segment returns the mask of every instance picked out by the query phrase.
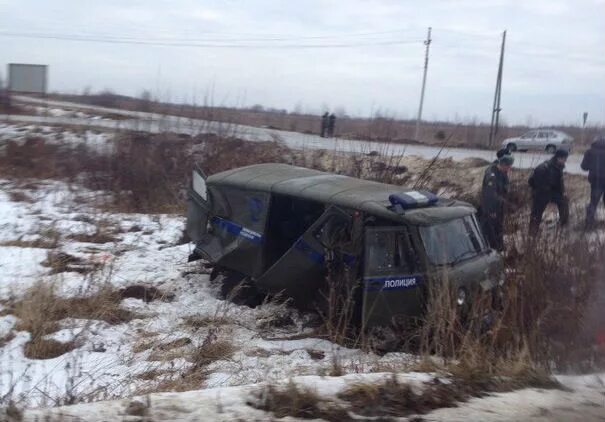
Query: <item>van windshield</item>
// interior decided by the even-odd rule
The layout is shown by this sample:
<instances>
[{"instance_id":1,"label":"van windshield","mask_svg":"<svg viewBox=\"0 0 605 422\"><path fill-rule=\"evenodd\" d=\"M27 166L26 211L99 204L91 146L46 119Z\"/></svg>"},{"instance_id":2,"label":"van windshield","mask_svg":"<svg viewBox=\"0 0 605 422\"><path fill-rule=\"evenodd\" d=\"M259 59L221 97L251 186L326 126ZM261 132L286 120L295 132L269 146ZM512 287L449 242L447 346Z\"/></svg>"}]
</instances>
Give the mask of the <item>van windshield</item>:
<instances>
[{"instance_id":1,"label":"van windshield","mask_svg":"<svg viewBox=\"0 0 605 422\"><path fill-rule=\"evenodd\" d=\"M435 265L453 265L476 256L486 249L486 244L479 230L476 220L473 216L467 216L465 217L434 225L420 227L420 233L430 262Z\"/></svg>"}]
</instances>

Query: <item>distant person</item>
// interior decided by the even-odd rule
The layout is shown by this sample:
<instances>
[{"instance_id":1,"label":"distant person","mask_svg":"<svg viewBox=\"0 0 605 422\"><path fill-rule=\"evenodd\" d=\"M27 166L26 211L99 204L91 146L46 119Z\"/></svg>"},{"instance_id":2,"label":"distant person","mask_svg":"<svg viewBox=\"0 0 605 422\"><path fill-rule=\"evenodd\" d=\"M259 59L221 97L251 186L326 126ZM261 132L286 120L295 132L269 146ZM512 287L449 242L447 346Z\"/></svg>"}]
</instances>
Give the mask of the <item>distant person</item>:
<instances>
[{"instance_id":1,"label":"distant person","mask_svg":"<svg viewBox=\"0 0 605 422\"><path fill-rule=\"evenodd\" d=\"M602 197L605 203L605 135L596 136L589 150L585 152L581 166L583 170L588 171L588 178L591 188L590 202L587 208L586 215L586 228L590 229L594 227L597 208Z\"/></svg>"},{"instance_id":2,"label":"distant person","mask_svg":"<svg viewBox=\"0 0 605 422\"><path fill-rule=\"evenodd\" d=\"M321 127L320 136L322 137L326 137L328 132L329 120L329 115L327 111L322 115L321 123Z\"/></svg>"},{"instance_id":3,"label":"distant person","mask_svg":"<svg viewBox=\"0 0 605 422\"><path fill-rule=\"evenodd\" d=\"M336 117L334 113L331 113L329 116L328 129L328 135L329 137L333 137L334 136L335 128Z\"/></svg>"},{"instance_id":4,"label":"distant person","mask_svg":"<svg viewBox=\"0 0 605 422\"><path fill-rule=\"evenodd\" d=\"M544 162L535 168L528 181L532 191L532 202L529 232L531 236L537 235L542 219L545 210L549 203L553 203L557 205L559 214L559 224L566 227L569 217L569 206L565 191L563 171L569 154L566 150L558 149L552 158Z\"/></svg>"},{"instance_id":5,"label":"distant person","mask_svg":"<svg viewBox=\"0 0 605 422\"><path fill-rule=\"evenodd\" d=\"M481 226L482 230L490 245L494 249L500 251L504 251L504 243L503 239L504 231L504 217L505 207L509 190L509 173L515 160L510 154L501 154L496 161L487 168L484 175L481 194L480 217Z\"/></svg>"}]
</instances>

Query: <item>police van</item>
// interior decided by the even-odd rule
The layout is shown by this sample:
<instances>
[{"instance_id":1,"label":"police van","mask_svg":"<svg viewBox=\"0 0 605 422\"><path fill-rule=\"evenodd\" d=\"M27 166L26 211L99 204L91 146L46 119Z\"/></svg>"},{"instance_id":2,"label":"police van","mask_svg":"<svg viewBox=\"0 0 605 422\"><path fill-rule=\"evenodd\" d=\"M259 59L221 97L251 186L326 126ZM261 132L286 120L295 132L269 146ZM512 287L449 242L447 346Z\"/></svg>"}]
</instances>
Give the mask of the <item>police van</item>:
<instances>
[{"instance_id":1,"label":"police van","mask_svg":"<svg viewBox=\"0 0 605 422\"><path fill-rule=\"evenodd\" d=\"M364 328L389 325L421 314L429 285L433 283L450 283L460 306L466 306L474 292L496 289L503 281L503 262L501 256L487 245L475 217L476 210L467 203L437 197L431 193L283 164L259 164L222 172L206 178L200 169L194 170L188 205L187 231L195 246L189 260L203 259L213 267L212 279L220 275L229 288L241 281L254 291L266 295L284 294L304 309L319 306L326 288L326 276L331 262L337 260L353 275L358 323Z\"/></svg>"}]
</instances>

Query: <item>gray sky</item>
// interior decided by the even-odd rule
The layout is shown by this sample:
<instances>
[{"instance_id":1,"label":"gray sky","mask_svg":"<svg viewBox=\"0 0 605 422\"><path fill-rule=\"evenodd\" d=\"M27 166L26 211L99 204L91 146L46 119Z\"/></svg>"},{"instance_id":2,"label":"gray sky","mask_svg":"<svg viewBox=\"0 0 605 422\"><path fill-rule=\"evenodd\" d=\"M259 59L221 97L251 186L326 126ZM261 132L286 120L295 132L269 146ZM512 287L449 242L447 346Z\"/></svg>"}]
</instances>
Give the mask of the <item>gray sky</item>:
<instances>
[{"instance_id":1,"label":"gray sky","mask_svg":"<svg viewBox=\"0 0 605 422\"><path fill-rule=\"evenodd\" d=\"M424 115L428 119L489 121L498 61L501 31L508 29L502 99L504 122L530 124L579 123L583 111L589 112L589 123L605 124L605 0L444 0L440 1L352 0L343 1L311 0L288 1L248 0L130 0L0 0L0 65L15 62L50 64L50 89L54 91L81 92L88 85L95 91L106 88L133 96L147 88L163 100L201 102L211 92L214 105L250 105L255 103L292 110L298 105L305 111L318 112L324 107L343 108L350 114L367 115L378 110L401 117L415 117L420 93L426 27L433 26L433 34ZM47 36L111 39L111 43L89 42L54 39ZM168 43L212 45L205 47L156 45ZM42 35L47 38L14 37L7 34ZM138 44L121 43L128 39Z\"/></svg>"}]
</instances>

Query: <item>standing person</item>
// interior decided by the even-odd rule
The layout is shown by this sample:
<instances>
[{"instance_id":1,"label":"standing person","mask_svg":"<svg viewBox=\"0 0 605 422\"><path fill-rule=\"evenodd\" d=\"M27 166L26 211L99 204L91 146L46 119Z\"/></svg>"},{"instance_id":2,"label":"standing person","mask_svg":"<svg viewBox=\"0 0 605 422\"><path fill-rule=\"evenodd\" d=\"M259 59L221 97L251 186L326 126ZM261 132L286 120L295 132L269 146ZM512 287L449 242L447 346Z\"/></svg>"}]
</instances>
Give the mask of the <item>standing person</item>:
<instances>
[{"instance_id":1,"label":"standing person","mask_svg":"<svg viewBox=\"0 0 605 422\"><path fill-rule=\"evenodd\" d=\"M511 155L510 151L506 148L502 148L498 150L496 154L496 159L493 163L493 164L497 164L499 161L499 159L506 155Z\"/></svg>"},{"instance_id":2,"label":"standing person","mask_svg":"<svg viewBox=\"0 0 605 422\"><path fill-rule=\"evenodd\" d=\"M329 115L327 111L322 115L321 123L321 127L320 136L322 137L326 137L326 134L328 130L329 120Z\"/></svg>"},{"instance_id":3,"label":"standing person","mask_svg":"<svg viewBox=\"0 0 605 422\"><path fill-rule=\"evenodd\" d=\"M328 135L329 137L333 137L334 136L335 126L336 117L334 113L331 113L329 117L328 130Z\"/></svg>"},{"instance_id":4,"label":"standing person","mask_svg":"<svg viewBox=\"0 0 605 422\"><path fill-rule=\"evenodd\" d=\"M554 203L557 205L559 214L559 222L561 226L567 225L569 216L569 208L568 201L565 195L565 190L563 172L569 153L567 150L558 149L552 158L544 162L535 168L528 181L532 191L532 204L529 231L531 236L537 235L542 219L544 211L549 203Z\"/></svg>"},{"instance_id":5,"label":"standing person","mask_svg":"<svg viewBox=\"0 0 605 422\"><path fill-rule=\"evenodd\" d=\"M481 194L480 219L482 230L491 247L499 251L504 251L503 235L504 209L507 198L509 186L509 179L508 175L514 162L514 158L508 154L501 154L498 159L487 168L484 175Z\"/></svg>"},{"instance_id":6,"label":"standing person","mask_svg":"<svg viewBox=\"0 0 605 422\"><path fill-rule=\"evenodd\" d=\"M602 197L605 203L605 136L602 135L595 138L590 148L584 155L581 165L582 170L589 171L588 178L591 188L590 202L587 208L586 215L586 228L589 229L594 226L597 207Z\"/></svg>"}]
</instances>

